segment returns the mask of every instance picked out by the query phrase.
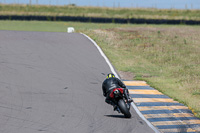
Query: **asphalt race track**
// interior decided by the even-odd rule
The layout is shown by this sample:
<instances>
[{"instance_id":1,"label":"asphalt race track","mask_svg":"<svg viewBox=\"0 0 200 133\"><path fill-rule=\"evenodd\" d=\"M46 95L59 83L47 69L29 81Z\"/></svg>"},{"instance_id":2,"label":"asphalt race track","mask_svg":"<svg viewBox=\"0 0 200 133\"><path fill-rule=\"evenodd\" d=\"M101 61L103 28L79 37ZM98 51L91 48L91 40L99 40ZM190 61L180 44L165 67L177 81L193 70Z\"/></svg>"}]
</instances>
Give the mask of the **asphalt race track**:
<instances>
[{"instance_id":1,"label":"asphalt race track","mask_svg":"<svg viewBox=\"0 0 200 133\"><path fill-rule=\"evenodd\" d=\"M152 133L153 131L136 113L133 108L131 108L132 118L128 119L123 118L123 115L113 112L113 108L104 102L104 98L102 94L101 85L107 74L111 71L105 61L97 49L87 38L80 34L76 33L59 33L37 32L9 31L0 31L0 133Z\"/></svg>"}]
</instances>

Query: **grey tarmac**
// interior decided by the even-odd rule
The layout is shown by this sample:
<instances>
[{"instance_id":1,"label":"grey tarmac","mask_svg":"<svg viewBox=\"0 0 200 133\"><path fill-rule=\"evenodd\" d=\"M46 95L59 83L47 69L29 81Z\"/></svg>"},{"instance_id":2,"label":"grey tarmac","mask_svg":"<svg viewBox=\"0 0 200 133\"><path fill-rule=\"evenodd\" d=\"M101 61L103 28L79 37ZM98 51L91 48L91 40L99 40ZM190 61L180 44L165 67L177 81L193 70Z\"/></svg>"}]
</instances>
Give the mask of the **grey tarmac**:
<instances>
[{"instance_id":1,"label":"grey tarmac","mask_svg":"<svg viewBox=\"0 0 200 133\"><path fill-rule=\"evenodd\" d=\"M101 84L110 70L105 61L95 46L85 37L78 33L69 33L39 32L15 31L0 31L0 133L152 133L153 131L137 114L131 107L132 119L127 119L123 118L123 115L114 112L112 107L104 102L105 99L102 94Z\"/></svg>"}]
</instances>

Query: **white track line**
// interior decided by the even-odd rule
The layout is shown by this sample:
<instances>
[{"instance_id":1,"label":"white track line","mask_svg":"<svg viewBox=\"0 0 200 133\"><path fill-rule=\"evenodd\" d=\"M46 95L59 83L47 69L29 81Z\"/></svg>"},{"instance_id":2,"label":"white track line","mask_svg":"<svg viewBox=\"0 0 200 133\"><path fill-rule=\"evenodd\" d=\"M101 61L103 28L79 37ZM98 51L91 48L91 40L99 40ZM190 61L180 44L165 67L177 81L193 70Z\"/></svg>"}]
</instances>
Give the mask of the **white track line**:
<instances>
[{"instance_id":1,"label":"white track line","mask_svg":"<svg viewBox=\"0 0 200 133\"><path fill-rule=\"evenodd\" d=\"M88 36L86 34L80 33L89 39L97 48L103 57L106 61L110 68L112 73L118 78L119 78L118 74L116 73L112 65L109 60L98 45L97 44L97 43ZM155 131L155 133L160 133L157 128L154 127L142 114L134 103L132 102L131 104L132 106L140 117L147 123L147 125Z\"/></svg>"},{"instance_id":2,"label":"white track line","mask_svg":"<svg viewBox=\"0 0 200 133\"><path fill-rule=\"evenodd\" d=\"M96 42L86 35L82 33L80 33L89 39L97 48L102 56L103 56L110 68L112 73L118 78L119 78L118 74L116 73L112 65L109 60L105 55L101 49L97 44Z\"/></svg>"}]
</instances>

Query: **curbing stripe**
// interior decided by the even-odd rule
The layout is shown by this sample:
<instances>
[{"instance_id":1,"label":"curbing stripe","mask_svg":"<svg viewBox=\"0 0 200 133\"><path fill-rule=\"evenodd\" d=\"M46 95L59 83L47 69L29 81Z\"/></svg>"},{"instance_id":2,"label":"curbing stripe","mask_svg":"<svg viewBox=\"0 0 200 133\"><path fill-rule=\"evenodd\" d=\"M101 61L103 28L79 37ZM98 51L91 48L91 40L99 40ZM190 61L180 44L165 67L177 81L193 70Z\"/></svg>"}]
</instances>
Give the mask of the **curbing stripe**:
<instances>
[{"instance_id":1,"label":"curbing stripe","mask_svg":"<svg viewBox=\"0 0 200 133\"><path fill-rule=\"evenodd\" d=\"M198 128L199 124L189 124L191 125L186 124L184 125L161 125L155 126L159 129L176 129L177 128L178 129L185 128L186 131L187 129L188 128L193 128L191 129L195 128L193 129Z\"/></svg>"},{"instance_id":2,"label":"curbing stripe","mask_svg":"<svg viewBox=\"0 0 200 133\"><path fill-rule=\"evenodd\" d=\"M125 85L126 83L126 86L150 86L144 81L123 81Z\"/></svg>"},{"instance_id":3,"label":"curbing stripe","mask_svg":"<svg viewBox=\"0 0 200 133\"><path fill-rule=\"evenodd\" d=\"M138 103L149 102L166 102L177 103L177 102L170 98L133 98L134 102Z\"/></svg>"},{"instance_id":4,"label":"curbing stripe","mask_svg":"<svg viewBox=\"0 0 200 133\"><path fill-rule=\"evenodd\" d=\"M136 103L137 106L185 106L183 104L179 103L163 102L144 102L142 103Z\"/></svg>"},{"instance_id":5,"label":"curbing stripe","mask_svg":"<svg viewBox=\"0 0 200 133\"><path fill-rule=\"evenodd\" d=\"M164 95L160 92L148 86L127 86L128 90L129 88L130 95L134 101L140 111L148 121L149 121L162 132L166 133L169 132L182 132L180 133L187 132L196 132L200 131L200 119L196 117L191 113L193 112L187 108L189 107L184 106L184 105L177 102L167 96Z\"/></svg>"},{"instance_id":6,"label":"curbing stripe","mask_svg":"<svg viewBox=\"0 0 200 133\"><path fill-rule=\"evenodd\" d=\"M190 113L172 113L170 114L144 114L144 115L147 119L154 118L163 118L176 117L187 117L185 118L190 117L194 117L194 115Z\"/></svg>"},{"instance_id":7,"label":"curbing stripe","mask_svg":"<svg viewBox=\"0 0 200 133\"><path fill-rule=\"evenodd\" d=\"M196 133L196 130L195 130L191 128L183 128L181 129L161 129L162 132L169 133L177 133L184 132L187 133L185 132L190 133Z\"/></svg>"},{"instance_id":8,"label":"curbing stripe","mask_svg":"<svg viewBox=\"0 0 200 133\"><path fill-rule=\"evenodd\" d=\"M192 117L167 117L165 118L151 118L147 119L151 122L155 122L164 121L175 121L182 120L180 121L187 120L198 120L198 118Z\"/></svg>"},{"instance_id":9,"label":"curbing stripe","mask_svg":"<svg viewBox=\"0 0 200 133\"><path fill-rule=\"evenodd\" d=\"M175 132L166 132L164 133L198 133L194 131L190 132L187 131L185 132L185 129L184 132L180 131L182 132L179 131ZM187 129L186 128L186 130L187 130Z\"/></svg>"},{"instance_id":10,"label":"curbing stripe","mask_svg":"<svg viewBox=\"0 0 200 133\"><path fill-rule=\"evenodd\" d=\"M164 110L153 110L141 111L141 113L146 114L164 114L177 113L191 113L193 112L187 109L180 109L170 110L166 110L162 109Z\"/></svg>"},{"instance_id":11,"label":"curbing stripe","mask_svg":"<svg viewBox=\"0 0 200 133\"><path fill-rule=\"evenodd\" d=\"M136 98L170 98L168 96L164 95L158 95L150 94L152 95L146 94L130 94L131 97Z\"/></svg>"},{"instance_id":12,"label":"curbing stripe","mask_svg":"<svg viewBox=\"0 0 200 133\"><path fill-rule=\"evenodd\" d=\"M127 88L129 88L131 90L155 90L155 89L149 86L127 86L126 84Z\"/></svg>"},{"instance_id":13,"label":"curbing stripe","mask_svg":"<svg viewBox=\"0 0 200 133\"><path fill-rule=\"evenodd\" d=\"M167 109L169 110L180 109L188 109L188 107L184 106L156 106L150 107L152 106L148 107L149 106L145 107L138 107L141 111L152 110L158 110L165 109L163 110Z\"/></svg>"},{"instance_id":14,"label":"curbing stripe","mask_svg":"<svg viewBox=\"0 0 200 133\"><path fill-rule=\"evenodd\" d=\"M179 113L175 114L172 114L176 117L196 117L191 113L183 113L177 114Z\"/></svg>"},{"instance_id":15,"label":"curbing stripe","mask_svg":"<svg viewBox=\"0 0 200 133\"><path fill-rule=\"evenodd\" d=\"M200 125L200 120L181 120L183 121L178 120L176 121L164 121L152 122L152 124L157 126L168 125L191 125L195 124L199 126L200 126L199 123Z\"/></svg>"},{"instance_id":16,"label":"curbing stripe","mask_svg":"<svg viewBox=\"0 0 200 133\"><path fill-rule=\"evenodd\" d=\"M152 128L155 132L156 133L160 133L160 131L155 128L143 115L139 110L136 105L132 102L131 104L132 106L140 117L146 122L148 126Z\"/></svg>"},{"instance_id":17,"label":"curbing stripe","mask_svg":"<svg viewBox=\"0 0 200 133\"><path fill-rule=\"evenodd\" d=\"M132 94L149 94L160 95L164 95L162 93L156 90L133 90L129 89L129 88L127 85L127 87L129 90L129 93Z\"/></svg>"},{"instance_id":18,"label":"curbing stripe","mask_svg":"<svg viewBox=\"0 0 200 133\"><path fill-rule=\"evenodd\" d=\"M165 133L198 133L194 131L189 131L187 129L184 129L184 131L183 132L182 131L180 132L180 129L177 132L165 132ZM164 131L163 132L164 132Z\"/></svg>"}]
</instances>

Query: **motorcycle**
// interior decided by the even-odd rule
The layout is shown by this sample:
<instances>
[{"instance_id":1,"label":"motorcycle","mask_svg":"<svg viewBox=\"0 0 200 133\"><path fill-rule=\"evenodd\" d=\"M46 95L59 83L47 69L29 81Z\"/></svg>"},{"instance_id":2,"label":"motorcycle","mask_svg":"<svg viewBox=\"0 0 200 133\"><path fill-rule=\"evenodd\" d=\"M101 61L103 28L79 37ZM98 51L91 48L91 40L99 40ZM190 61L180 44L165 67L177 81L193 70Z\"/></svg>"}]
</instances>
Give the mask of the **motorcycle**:
<instances>
[{"instance_id":1,"label":"motorcycle","mask_svg":"<svg viewBox=\"0 0 200 133\"><path fill-rule=\"evenodd\" d=\"M131 118L130 107L131 103L129 103L125 98L123 90L124 91L122 88L116 88L115 90L114 88L110 95L111 99L112 97L114 102L115 101L116 106L117 104L117 108L116 110L120 113L124 114L125 118Z\"/></svg>"}]
</instances>

